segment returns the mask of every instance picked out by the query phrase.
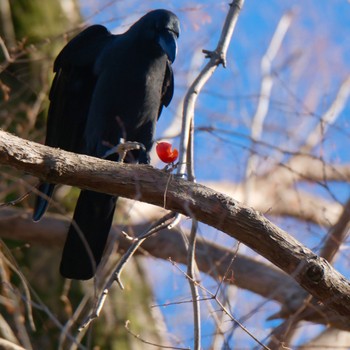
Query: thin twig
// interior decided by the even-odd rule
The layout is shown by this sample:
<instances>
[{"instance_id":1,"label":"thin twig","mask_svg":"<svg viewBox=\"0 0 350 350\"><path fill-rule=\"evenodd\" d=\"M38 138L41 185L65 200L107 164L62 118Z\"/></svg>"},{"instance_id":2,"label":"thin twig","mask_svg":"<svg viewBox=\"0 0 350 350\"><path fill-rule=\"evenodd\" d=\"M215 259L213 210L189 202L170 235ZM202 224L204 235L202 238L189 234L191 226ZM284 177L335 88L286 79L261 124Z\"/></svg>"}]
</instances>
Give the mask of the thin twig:
<instances>
[{"instance_id":1,"label":"thin twig","mask_svg":"<svg viewBox=\"0 0 350 350\"><path fill-rule=\"evenodd\" d=\"M72 341L78 348L83 350L87 349L83 345L79 344L76 340L71 334L66 332L65 328L63 326L56 317L43 302L35 291L31 286L26 280L24 275L20 271L14 259L11 258L12 265L16 268L15 272L19 273L19 276L22 281L26 291L24 296L21 295L22 300L26 303L29 302L31 307L44 312L49 318L55 326L65 333L66 337ZM6 259L7 264L9 259ZM29 298L31 294L32 298ZM37 301L35 303L33 299ZM29 291L26 290L27 287Z\"/></svg>"},{"instance_id":2,"label":"thin twig","mask_svg":"<svg viewBox=\"0 0 350 350\"><path fill-rule=\"evenodd\" d=\"M36 329L33 316L31 302L31 296L28 283L20 268L18 266L16 262L6 244L1 240L0 239L0 244L1 248L0 252L2 256L1 259L5 261L7 266L14 272L17 274L22 284L24 291L25 294L24 301L27 312L30 327L32 331L36 331Z\"/></svg>"},{"instance_id":3,"label":"thin twig","mask_svg":"<svg viewBox=\"0 0 350 350\"><path fill-rule=\"evenodd\" d=\"M195 258L196 242L198 223L193 217L191 231L188 244L187 267L187 276L189 276L189 284L191 292L193 302L194 326L194 350L200 350L201 346L201 328L200 315L199 294L197 286L198 282L196 280L196 262Z\"/></svg>"},{"instance_id":4,"label":"thin twig","mask_svg":"<svg viewBox=\"0 0 350 350\"><path fill-rule=\"evenodd\" d=\"M142 343L154 346L158 348L159 349L164 349L183 350L190 350L190 348L176 347L172 346L168 346L157 344L154 343L146 340L140 337L140 335L136 334L131 331L129 327L130 326L130 322L128 319L125 323L125 327L126 331L134 337L142 342Z\"/></svg>"},{"instance_id":5,"label":"thin twig","mask_svg":"<svg viewBox=\"0 0 350 350\"><path fill-rule=\"evenodd\" d=\"M130 259L138 248L143 242L147 238L163 229L167 228L171 223L172 225L177 213L171 212L166 215L160 219L148 229L145 233L140 235L134 242L132 246L127 251L119 262L113 274L114 278L113 279L118 283L121 289L124 289L120 276L126 264Z\"/></svg>"},{"instance_id":6,"label":"thin twig","mask_svg":"<svg viewBox=\"0 0 350 350\"><path fill-rule=\"evenodd\" d=\"M220 307L222 311L223 312L238 326L255 341L266 350L270 350L270 348L266 346L253 335L238 319L234 317L230 311L222 304L215 293L210 292L209 290L197 282L193 280L193 283L196 283L198 287L206 292L210 297L208 298L199 298L199 301L202 301L210 299L214 300ZM169 260L187 279L191 279L191 277L182 270L176 263L169 259ZM182 302L176 304L186 303L186 301L182 301Z\"/></svg>"},{"instance_id":7,"label":"thin twig","mask_svg":"<svg viewBox=\"0 0 350 350\"><path fill-rule=\"evenodd\" d=\"M350 96L350 74L343 82L340 87L332 103L325 113L324 113L320 119L320 121L314 130L309 135L303 146L301 147L301 151L304 152L309 151L322 141L325 134L328 129L337 119L346 106L348 100Z\"/></svg>"},{"instance_id":8,"label":"thin twig","mask_svg":"<svg viewBox=\"0 0 350 350\"><path fill-rule=\"evenodd\" d=\"M4 55L5 63L12 63L13 61L13 59L10 54L8 50L4 41L0 35L0 45L3 55Z\"/></svg>"},{"instance_id":9,"label":"thin twig","mask_svg":"<svg viewBox=\"0 0 350 350\"><path fill-rule=\"evenodd\" d=\"M161 230L166 228L175 220L176 214L172 212L170 212L155 223L144 233L134 240L134 242L120 260L117 265L117 266L106 283L100 296L96 301L95 306L92 312L83 322L79 328L79 331L81 331L88 327L91 322L97 318L98 318L107 296L112 285L116 281L122 290L124 288L120 277L123 270L127 263L140 246L144 241L146 239L155 233Z\"/></svg>"},{"instance_id":10,"label":"thin twig","mask_svg":"<svg viewBox=\"0 0 350 350\"><path fill-rule=\"evenodd\" d=\"M14 206L18 204L28 197L32 192L30 189L29 191L17 198L13 200L7 202L1 203L0 204L0 208L10 206Z\"/></svg>"},{"instance_id":11,"label":"thin twig","mask_svg":"<svg viewBox=\"0 0 350 350\"><path fill-rule=\"evenodd\" d=\"M64 326L60 334L58 347L56 348L59 350L64 350L65 348L65 343L67 339L67 334L71 334L69 332L72 326L74 325L82 311L85 307L90 299L90 295L85 295L81 301L80 302L78 306L74 311L74 313L68 320ZM86 334L83 332L81 332L75 335L74 342L71 343L73 344L79 344L81 339Z\"/></svg>"}]
</instances>

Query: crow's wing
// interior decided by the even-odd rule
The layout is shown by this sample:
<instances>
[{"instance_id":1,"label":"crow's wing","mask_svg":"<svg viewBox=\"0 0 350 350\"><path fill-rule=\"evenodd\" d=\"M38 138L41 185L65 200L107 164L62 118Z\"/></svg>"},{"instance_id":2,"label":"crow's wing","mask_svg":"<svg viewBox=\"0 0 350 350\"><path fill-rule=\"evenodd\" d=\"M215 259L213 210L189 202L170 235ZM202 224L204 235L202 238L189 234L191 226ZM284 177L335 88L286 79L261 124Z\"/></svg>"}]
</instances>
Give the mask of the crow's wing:
<instances>
[{"instance_id":1,"label":"crow's wing","mask_svg":"<svg viewBox=\"0 0 350 350\"><path fill-rule=\"evenodd\" d=\"M50 104L48 115L46 144L53 147L58 147L70 151L81 153L83 150L83 136L92 96L95 86L97 78L94 71L94 66L103 50L111 39L113 35L103 26L99 25L95 25L88 28L82 32L67 44L57 57L54 64L54 71L56 74L49 94Z\"/></svg>"},{"instance_id":2,"label":"crow's wing","mask_svg":"<svg viewBox=\"0 0 350 350\"><path fill-rule=\"evenodd\" d=\"M49 95L50 103L48 115L46 141L46 145L61 148L65 150L80 153L84 152L83 136L92 96L97 79L94 72L94 67L95 63L112 36L106 28L100 25L95 25L86 29L73 39L65 46L56 59L54 65L54 69L55 75ZM52 197L55 184L41 183L37 189L44 195L38 195L36 199L33 215L33 221L39 221L47 209L48 203L46 197Z\"/></svg>"}]
</instances>

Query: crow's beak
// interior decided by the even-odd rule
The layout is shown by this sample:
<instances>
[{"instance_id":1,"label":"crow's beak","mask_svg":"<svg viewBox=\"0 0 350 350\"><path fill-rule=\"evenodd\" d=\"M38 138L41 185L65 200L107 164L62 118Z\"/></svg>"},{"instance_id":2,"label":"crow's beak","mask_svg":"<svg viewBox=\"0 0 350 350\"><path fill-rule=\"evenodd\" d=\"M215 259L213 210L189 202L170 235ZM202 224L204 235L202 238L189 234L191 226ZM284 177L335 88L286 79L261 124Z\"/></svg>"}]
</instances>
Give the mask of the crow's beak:
<instances>
[{"instance_id":1,"label":"crow's beak","mask_svg":"<svg viewBox=\"0 0 350 350\"><path fill-rule=\"evenodd\" d=\"M178 35L173 31L168 29L164 29L160 34L158 40L158 42L163 51L167 54L169 60L173 63L175 59L177 52L177 39Z\"/></svg>"}]
</instances>

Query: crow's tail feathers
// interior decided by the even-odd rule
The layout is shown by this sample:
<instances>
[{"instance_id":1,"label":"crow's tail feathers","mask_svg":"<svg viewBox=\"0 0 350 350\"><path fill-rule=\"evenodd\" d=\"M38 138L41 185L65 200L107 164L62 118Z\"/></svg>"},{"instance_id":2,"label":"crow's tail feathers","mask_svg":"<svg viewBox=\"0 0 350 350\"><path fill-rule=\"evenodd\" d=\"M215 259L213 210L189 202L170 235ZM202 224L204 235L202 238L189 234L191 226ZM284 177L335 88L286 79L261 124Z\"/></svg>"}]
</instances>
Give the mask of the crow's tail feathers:
<instances>
[{"instance_id":1,"label":"crow's tail feathers","mask_svg":"<svg viewBox=\"0 0 350 350\"><path fill-rule=\"evenodd\" d=\"M96 269L101 260L111 226L116 203L116 197L110 195L89 191L81 191L75 210L73 220L70 226L64 248L60 268L60 272L62 276L71 279L86 280L91 278L95 275Z\"/></svg>"},{"instance_id":2,"label":"crow's tail feathers","mask_svg":"<svg viewBox=\"0 0 350 350\"><path fill-rule=\"evenodd\" d=\"M32 218L35 222L39 221L44 214L48 206L48 201L44 197L39 194L36 198L33 214ZM47 197L51 198L54 190L55 185L54 184L44 183L40 183L38 187L38 191L39 191Z\"/></svg>"}]
</instances>

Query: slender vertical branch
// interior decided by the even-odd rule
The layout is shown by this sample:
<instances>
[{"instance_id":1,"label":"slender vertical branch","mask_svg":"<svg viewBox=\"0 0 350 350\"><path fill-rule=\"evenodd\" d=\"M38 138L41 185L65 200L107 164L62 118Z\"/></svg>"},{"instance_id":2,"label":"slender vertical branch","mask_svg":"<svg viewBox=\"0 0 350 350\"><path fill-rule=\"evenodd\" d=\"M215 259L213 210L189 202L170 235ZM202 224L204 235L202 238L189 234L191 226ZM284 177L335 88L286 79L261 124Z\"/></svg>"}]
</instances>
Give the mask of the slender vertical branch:
<instances>
[{"instance_id":1,"label":"slender vertical branch","mask_svg":"<svg viewBox=\"0 0 350 350\"><path fill-rule=\"evenodd\" d=\"M337 222L330 230L327 236L322 249L319 256L326 258L329 263L333 261L341 245L347 237L348 233L349 226L350 220L350 198L343 207L343 211Z\"/></svg>"},{"instance_id":2,"label":"slender vertical branch","mask_svg":"<svg viewBox=\"0 0 350 350\"><path fill-rule=\"evenodd\" d=\"M255 113L252 119L251 132L251 137L253 142L251 154L248 160L246 170L246 178L247 180L245 188L245 201L249 203L252 183L250 180L257 166L258 158L255 152L256 141L260 141L263 129L265 119L268 113L273 83L272 63L279 51L282 45L284 39L292 21L293 16L293 12L287 12L282 17L279 22L269 45L261 61L261 69L262 77L259 98Z\"/></svg>"},{"instance_id":3,"label":"slender vertical branch","mask_svg":"<svg viewBox=\"0 0 350 350\"><path fill-rule=\"evenodd\" d=\"M184 99L182 130L180 142L180 155L178 171L178 175L185 176L187 173L188 180L194 182L195 180L194 164L193 160L194 152L193 144L194 116L195 105L200 91L220 64L226 67L226 55L238 17L241 8L245 0L237 0L232 2L226 18L223 27L216 49L214 51L202 50L210 60L199 74L190 87ZM201 337L200 318L199 291L196 284L195 273L196 268L195 257L196 234L198 225L196 220L193 218L191 233L189 242L187 259L189 280L193 303L194 317L194 349L199 350Z\"/></svg>"},{"instance_id":4,"label":"slender vertical branch","mask_svg":"<svg viewBox=\"0 0 350 350\"><path fill-rule=\"evenodd\" d=\"M309 135L305 142L304 146L301 148L301 152L305 152L309 151L322 141L326 131L328 130L329 126L333 124L341 114L345 107L350 96L350 74L343 82L341 85L333 102L328 109L322 116L319 123L315 128Z\"/></svg>"},{"instance_id":5,"label":"slender vertical branch","mask_svg":"<svg viewBox=\"0 0 350 350\"><path fill-rule=\"evenodd\" d=\"M196 276L197 268L195 257L196 241L198 222L194 219L192 221L191 233L190 233L188 250L187 261L187 274L191 291L194 316L194 350L201 350L201 338L200 315L200 298L197 284L197 280Z\"/></svg>"},{"instance_id":6,"label":"slender vertical branch","mask_svg":"<svg viewBox=\"0 0 350 350\"><path fill-rule=\"evenodd\" d=\"M194 111L197 98L202 89L219 65L222 64L226 67L226 55L229 44L231 40L234 29L237 22L239 13L244 3L244 0L237 0L232 2L224 24L218 44L214 51L202 50L210 60L199 74L190 87L185 97L184 102L183 111L182 132L180 142L180 153L178 173L180 175L185 175L189 166L187 155L188 154L187 150L189 146L191 124L194 117Z\"/></svg>"},{"instance_id":7,"label":"slender vertical branch","mask_svg":"<svg viewBox=\"0 0 350 350\"><path fill-rule=\"evenodd\" d=\"M6 40L7 45L11 46L15 46L16 44L16 37L11 10L10 0L1 0L0 5L0 16L2 24L3 33ZM8 56L4 58L8 59L10 57Z\"/></svg>"}]
</instances>

